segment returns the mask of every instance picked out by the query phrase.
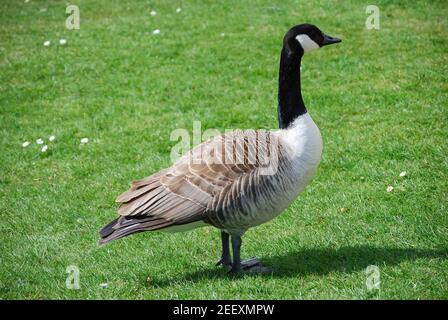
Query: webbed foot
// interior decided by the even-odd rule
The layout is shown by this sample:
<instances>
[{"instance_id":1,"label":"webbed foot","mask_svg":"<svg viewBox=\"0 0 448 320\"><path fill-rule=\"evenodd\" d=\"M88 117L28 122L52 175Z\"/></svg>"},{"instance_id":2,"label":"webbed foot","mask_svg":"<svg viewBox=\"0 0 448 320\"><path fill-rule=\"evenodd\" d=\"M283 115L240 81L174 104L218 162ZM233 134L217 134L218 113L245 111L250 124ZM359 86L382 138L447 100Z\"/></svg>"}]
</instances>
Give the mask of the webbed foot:
<instances>
[{"instance_id":1,"label":"webbed foot","mask_svg":"<svg viewBox=\"0 0 448 320\"><path fill-rule=\"evenodd\" d=\"M234 274L238 273L257 274L266 274L274 272L271 268L263 266L260 261L260 260L254 257L247 260L241 261L239 267L235 267L234 265L230 271L230 273Z\"/></svg>"}]
</instances>

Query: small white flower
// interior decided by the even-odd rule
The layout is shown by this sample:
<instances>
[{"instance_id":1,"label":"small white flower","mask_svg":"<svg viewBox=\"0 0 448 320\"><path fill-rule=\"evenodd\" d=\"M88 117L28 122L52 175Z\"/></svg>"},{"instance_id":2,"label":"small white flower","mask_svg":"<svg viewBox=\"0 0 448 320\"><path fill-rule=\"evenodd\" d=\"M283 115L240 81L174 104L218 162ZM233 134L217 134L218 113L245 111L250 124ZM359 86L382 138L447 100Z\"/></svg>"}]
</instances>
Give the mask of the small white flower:
<instances>
[{"instance_id":1,"label":"small white flower","mask_svg":"<svg viewBox=\"0 0 448 320\"><path fill-rule=\"evenodd\" d=\"M155 29L153 32L154 35L160 34L160 30L159 29Z\"/></svg>"},{"instance_id":2,"label":"small white flower","mask_svg":"<svg viewBox=\"0 0 448 320\"><path fill-rule=\"evenodd\" d=\"M24 143L23 141L22 147L26 147L30 145L30 142L29 141L25 141Z\"/></svg>"},{"instance_id":3,"label":"small white flower","mask_svg":"<svg viewBox=\"0 0 448 320\"><path fill-rule=\"evenodd\" d=\"M150 12L151 17L152 16L156 16L157 14L157 12L153 10Z\"/></svg>"},{"instance_id":4,"label":"small white flower","mask_svg":"<svg viewBox=\"0 0 448 320\"><path fill-rule=\"evenodd\" d=\"M402 177L406 176L407 172L406 171L402 171L399 176Z\"/></svg>"},{"instance_id":5,"label":"small white flower","mask_svg":"<svg viewBox=\"0 0 448 320\"><path fill-rule=\"evenodd\" d=\"M108 287L108 283L101 283L100 285L101 289L102 287L103 289Z\"/></svg>"},{"instance_id":6,"label":"small white flower","mask_svg":"<svg viewBox=\"0 0 448 320\"><path fill-rule=\"evenodd\" d=\"M67 43L66 39L60 39L59 42L60 45L65 45Z\"/></svg>"},{"instance_id":7,"label":"small white flower","mask_svg":"<svg viewBox=\"0 0 448 320\"><path fill-rule=\"evenodd\" d=\"M87 138L83 138L80 140L81 144L85 144L88 143L89 139Z\"/></svg>"},{"instance_id":8,"label":"small white flower","mask_svg":"<svg viewBox=\"0 0 448 320\"><path fill-rule=\"evenodd\" d=\"M391 192L395 189L391 186L388 186L386 190L387 192Z\"/></svg>"},{"instance_id":9,"label":"small white flower","mask_svg":"<svg viewBox=\"0 0 448 320\"><path fill-rule=\"evenodd\" d=\"M44 143L43 139L40 138L36 140L36 143L40 145Z\"/></svg>"},{"instance_id":10,"label":"small white flower","mask_svg":"<svg viewBox=\"0 0 448 320\"><path fill-rule=\"evenodd\" d=\"M29 1L30 0L25 0L24 3L28 3Z\"/></svg>"},{"instance_id":11,"label":"small white flower","mask_svg":"<svg viewBox=\"0 0 448 320\"><path fill-rule=\"evenodd\" d=\"M224 37L225 35L224 31L223 33L220 34L221 37Z\"/></svg>"},{"instance_id":12,"label":"small white flower","mask_svg":"<svg viewBox=\"0 0 448 320\"><path fill-rule=\"evenodd\" d=\"M44 145L41 150L41 152L46 152L48 150L48 146L46 145Z\"/></svg>"},{"instance_id":13,"label":"small white flower","mask_svg":"<svg viewBox=\"0 0 448 320\"><path fill-rule=\"evenodd\" d=\"M176 13L180 13L182 9L179 7L176 9Z\"/></svg>"},{"instance_id":14,"label":"small white flower","mask_svg":"<svg viewBox=\"0 0 448 320\"><path fill-rule=\"evenodd\" d=\"M53 135L49 137L49 141L51 142L55 140L55 136Z\"/></svg>"},{"instance_id":15,"label":"small white flower","mask_svg":"<svg viewBox=\"0 0 448 320\"><path fill-rule=\"evenodd\" d=\"M50 40L48 40L43 43L43 44L45 47L49 47L51 43Z\"/></svg>"}]
</instances>

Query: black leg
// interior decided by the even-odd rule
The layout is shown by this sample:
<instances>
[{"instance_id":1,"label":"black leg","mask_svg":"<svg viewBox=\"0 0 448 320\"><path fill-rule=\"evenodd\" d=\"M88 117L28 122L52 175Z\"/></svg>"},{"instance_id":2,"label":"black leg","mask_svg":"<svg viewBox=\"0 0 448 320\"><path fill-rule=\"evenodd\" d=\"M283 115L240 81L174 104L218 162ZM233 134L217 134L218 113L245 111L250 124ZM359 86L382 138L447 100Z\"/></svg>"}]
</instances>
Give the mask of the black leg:
<instances>
[{"instance_id":1,"label":"black leg","mask_svg":"<svg viewBox=\"0 0 448 320\"><path fill-rule=\"evenodd\" d=\"M229 240L230 237L229 234L223 231L221 231L222 250L222 254L221 259L217 262L217 266L221 264L225 266L229 266L232 264L230 255Z\"/></svg>"},{"instance_id":2,"label":"black leg","mask_svg":"<svg viewBox=\"0 0 448 320\"><path fill-rule=\"evenodd\" d=\"M233 273L245 272L252 273L272 273L272 269L263 266L258 259L254 258L249 259L241 262L240 253L242 242L242 238L239 236L232 235L231 239L232 243L233 257L233 261L231 271Z\"/></svg>"},{"instance_id":3,"label":"black leg","mask_svg":"<svg viewBox=\"0 0 448 320\"><path fill-rule=\"evenodd\" d=\"M236 273L240 271L241 269L241 265L240 252L242 241L241 236L236 236L232 235L231 239L232 243L233 261L231 272Z\"/></svg>"}]
</instances>

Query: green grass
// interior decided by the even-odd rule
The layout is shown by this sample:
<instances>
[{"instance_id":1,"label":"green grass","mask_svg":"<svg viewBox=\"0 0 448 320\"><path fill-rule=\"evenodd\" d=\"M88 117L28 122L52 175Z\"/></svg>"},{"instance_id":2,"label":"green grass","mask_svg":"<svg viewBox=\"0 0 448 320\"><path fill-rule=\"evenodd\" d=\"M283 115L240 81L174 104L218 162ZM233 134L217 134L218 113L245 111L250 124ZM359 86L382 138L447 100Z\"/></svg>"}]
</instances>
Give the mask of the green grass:
<instances>
[{"instance_id":1,"label":"green grass","mask_svg":"<svg viewBox=\"0 0 448 320\"><path fill-rule=\"evenodd\" d=\"M249 1L73 1L81 10L81 30L65 30L65 1L3 1L0 6L0 299L124 298L129 299L217 298L266 299L409 299L448 298L448 130L447 96L448 92L448 6L446 1L373 1L381 9L381 30L365 29L365 3L354 1ZM278 63L282 36L289 27L302 22L312 22L329 34L342 37L344 43L310 53L303 61L303 93L309 111L320 128L325 144L322 162L316 178L294 204L274 221L248 231L244 238L243 257L258 256L276 271L272 275L229 278L225 271L213 266L220 254L219 232L209 227L182 234L144 233L98 248L98 230L116 215L115 197L128 187L129 182L170 165L170 132L180 127L191 131L193 121L201 120L203 128L275 128ZM365 268L371 264L380 267L381 290L367 290ZM80 268L80 290L68 290L65 284L69 264ZM35 139L56 136L47 153L41 153ZM68 39L65 48L58 45L59 38ZM79 146L82 137L89 137L90 143ZM25 149L21 145L25 139L33 142ZM45 39L53 42L49 48L42 46ZM388 185L394 186L394 192L385 192ZM150 17L151 8L157 10L157 16ZM401 171L408 172L404 178L398 177ZM162 34L151 35L157 27ZM181 14L174 12L181 5Z\"/></svg>"}]
</instances>

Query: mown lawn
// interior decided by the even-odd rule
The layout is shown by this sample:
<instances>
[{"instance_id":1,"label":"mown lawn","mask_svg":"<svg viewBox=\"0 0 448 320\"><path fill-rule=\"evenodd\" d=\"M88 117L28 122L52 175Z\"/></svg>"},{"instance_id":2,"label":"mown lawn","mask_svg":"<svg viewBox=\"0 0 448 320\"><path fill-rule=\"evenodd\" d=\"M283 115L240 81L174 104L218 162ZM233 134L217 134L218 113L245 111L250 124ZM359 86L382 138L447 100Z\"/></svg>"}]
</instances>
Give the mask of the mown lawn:
<instances>
[{"instance_id":1,"label":"mown lawn","mask_svg":"<svg viewBox=\"0 0 448 320\"><path fill-rule=\"evenodd\" d=\"M321 1L162 1L76 0L81 16L81 30L66 30L66 1L4 0L0 5L0 289L0 299L116 299L232 298L253 299L409 299L448 298L448 114L447 107L448 85L448 6L446 1ZM103 247L97 247L98 230L116 216L115 196L127 189L129 182L170 165L170 151L177 141L170 141L171 131L182 127L192 132L193 121L201 121L202 129L275 128L278 64L282 36L289 27L302 22L312 22L331 35L343 38L343 42L305 56L302 70L303 92L308 109L320 128L325 146L322 162L316 178L294 204L274 221L249 231L244 238L243 257L258 256L275 271L272 275L229 278L225 271L213 266L220 254L219 232L209 227L182 234L152 233L139 234ZM375 3L381 10L380 30L366 30L366 5ZM66 289L67 266L77 266L80 271L80 290ZM380 269L380 289L368 290L366 268L373 264ZM42 154L36 139L43 138L50 149ZM79 139L87 137L90 141L82 146ZM61 38L68 40L65 46L58 45ZM55 141L47 142L50 135L55 135ZM24 149L24 140L32 143Z\"/></svg>"}]
</instances>

